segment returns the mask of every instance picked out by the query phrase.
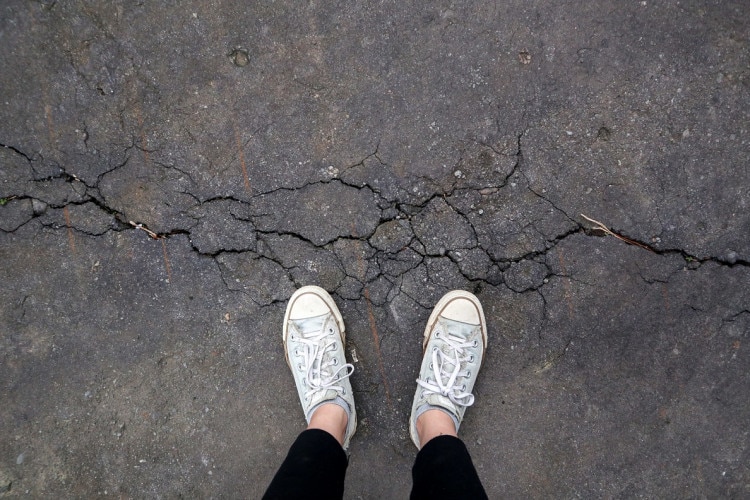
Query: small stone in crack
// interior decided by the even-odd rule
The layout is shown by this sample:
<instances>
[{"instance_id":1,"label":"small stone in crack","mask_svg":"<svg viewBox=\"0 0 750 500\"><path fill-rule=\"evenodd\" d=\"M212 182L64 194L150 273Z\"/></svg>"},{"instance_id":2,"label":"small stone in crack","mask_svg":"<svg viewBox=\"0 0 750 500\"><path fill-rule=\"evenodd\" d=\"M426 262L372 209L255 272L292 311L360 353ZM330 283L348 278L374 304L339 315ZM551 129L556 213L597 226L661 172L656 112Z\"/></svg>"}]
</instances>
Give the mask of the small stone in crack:
<instances>
[{"instance_id":1,"label":"small stone in crack","mask_svg":"<svg viewBox=\"0 0 750 500\"><path fill-rule=\"evenodd\" d=\"M249 62L248 50L236 48L230 53L230 57L232 61L235 66L242 67L246 66Z\"/></svg>"},{"instance_id":2,"label":"small stone in crack","mask_svg":"<svg viewBox=\"0 0 750 500\"><path fill-rule=\"evenodd\" d=\"M725 261L730 264L734 264L737 262L738 256L737 252L733 251L730 251L726 254Z\"/></svg>"},{"instance_id":3,"label":"small stone in crack","mask_svg":"<svg viewBox=\"0 0 750 500\"><path fill-rule=\"evenodd\" d=\"M32 207L34 215L37 216L44 214L47 210L48 206L45 202L36 199L32 199Z\"/></svg>"}]
</instances>

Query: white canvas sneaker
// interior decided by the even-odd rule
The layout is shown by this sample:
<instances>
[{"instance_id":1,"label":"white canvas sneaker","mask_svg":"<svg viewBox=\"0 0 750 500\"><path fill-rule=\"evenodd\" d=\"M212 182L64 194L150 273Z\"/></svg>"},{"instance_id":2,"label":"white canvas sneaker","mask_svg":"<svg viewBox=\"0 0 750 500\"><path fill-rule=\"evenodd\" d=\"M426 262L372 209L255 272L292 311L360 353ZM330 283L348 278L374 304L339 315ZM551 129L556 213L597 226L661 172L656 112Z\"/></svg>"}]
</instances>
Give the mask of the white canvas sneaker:
<instances>
[{"instance_id":1,"label":"white canvas sneaker","mask_svg":"<svg viewBox=\"0 0 750 500\"><path fill-rule=\"evenodd\" d=\"M347 449L351 437L356 429L356 414L352 390L349 378L354 370L353 365L346 363L344 347L345 337L345 330L342 316L331 296L322 288L315 286L306 286L297 290L290 299L285 314L283 328L283 339L287 362L293 374L301 404L308 424L315 409L323 403L339 404L347 413L348 421L343 448Z\"/></svg>"},{"instance_id":2,"label":"white canvas sneaker","mask_svg":"<svg viewBox=\"0 0 750 500\"><path fill-rule=\"evenodd\" d=\"M410 419L410 435L417 448L421 448L416 427L417 418L427 410L440 409L446 412L453 418L457 431L467 407L472 405L474 401L472 391L483 357L487 344L487 329L483 309L478 299L471 293L455 289L443 296L438 302L428 320L424 335L423 348L424 352Z\"/></svg>"}]
</instances>

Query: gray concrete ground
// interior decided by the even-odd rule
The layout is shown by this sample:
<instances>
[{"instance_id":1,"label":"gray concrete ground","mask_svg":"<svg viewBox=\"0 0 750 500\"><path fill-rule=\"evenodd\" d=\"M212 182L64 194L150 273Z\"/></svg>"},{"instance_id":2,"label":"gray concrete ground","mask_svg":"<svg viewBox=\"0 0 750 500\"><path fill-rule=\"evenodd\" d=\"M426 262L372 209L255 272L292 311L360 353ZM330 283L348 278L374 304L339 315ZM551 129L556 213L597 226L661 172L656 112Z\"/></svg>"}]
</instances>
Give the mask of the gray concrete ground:
<instances>
[{"instance_id":1,"label":"gray concrete ground","mask_svg":"<svg viewBox=\"0 0 750 500\"><path fill-rule=\"evenodd\" d=\"M464 288L478 294L488 314L490 347L462 433L490 497L750 498L750 130L750 5L742 0L557 2L544 0L399 2L231 0L176 2L12 1L0 4L0 493L20 497L259 497L304 423L281 346L281 320L288 296L302 284L318 284L331 292L345 317L360 427L352 442L347 498L405 498L415 449L408 437L407 420L419 365L423 324L436 300L448 289ZM634 243L607 235L582 213Z\"/></svg>"}]
</instances>

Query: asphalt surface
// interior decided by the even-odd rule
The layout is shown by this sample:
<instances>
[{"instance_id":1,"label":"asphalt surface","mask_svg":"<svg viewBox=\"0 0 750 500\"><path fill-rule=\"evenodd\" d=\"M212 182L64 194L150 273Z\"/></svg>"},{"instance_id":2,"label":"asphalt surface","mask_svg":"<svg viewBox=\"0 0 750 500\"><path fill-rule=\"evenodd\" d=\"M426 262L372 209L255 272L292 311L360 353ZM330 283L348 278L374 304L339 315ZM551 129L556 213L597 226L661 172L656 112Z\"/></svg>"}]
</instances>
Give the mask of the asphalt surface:
<instances>
[{"instance_id":1,"label":"asphalt surface","mask_svg":"<svg viewBox=\"0 0 750 500\"><path fill-rule=\"evenodd\" d=\"M10 0L0 4L0 428L0 497L259 497L305 422L280 343L285 302L297 287L315 283L331 292L345 319L360 426L351 443L346 498L406 498L415 449L408 436L407 421L420 360L422 327L439 296L456 287L477 293L489 318L489 349L461 433L491 498L750 498L750 4L744 1L682 1L334 2L311 1L119 2Z\"/></svg>"}]
</instances>

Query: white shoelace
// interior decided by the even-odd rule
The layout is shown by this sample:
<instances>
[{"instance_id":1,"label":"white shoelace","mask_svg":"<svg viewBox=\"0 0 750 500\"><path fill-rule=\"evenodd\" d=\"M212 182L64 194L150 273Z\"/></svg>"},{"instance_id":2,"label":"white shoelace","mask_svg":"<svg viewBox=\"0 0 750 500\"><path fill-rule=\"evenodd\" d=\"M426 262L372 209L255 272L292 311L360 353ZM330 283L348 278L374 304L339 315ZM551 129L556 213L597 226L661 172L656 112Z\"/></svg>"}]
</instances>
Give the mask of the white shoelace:
<instances>
[{"instance_id":1,"label":"white shoelace","mask_svg":"<svg viewBox=\"0 0 750 500\"><path fill-rule=\"evenodd\" d=\"M302 370L307 369L305 379L309 389L305 394L305 398L319 391L334 390L340 393L344 391L343 386L336 384L341 380L351 375L355 369L351 363L344 364L333 371L330 370L338 364L338 359L333 357L327 361L323 361L326 352L335 350L336 338L324 343L324 339L330 335L337 335L330 327L326 333L325 326L328 321L324 321L322 329L305 334L298 330L299 336L292 335L292 339L298 341L304 349L302 353L303 361L298 367ZM300 354L295 347L295 356Z\"/></svg>"},{"instance_id":2,"label":"white shoelace","mask_svg":"<svg viewBox=\"0 0 750 500\"><path fill-rule=\"evenodd\" d=\"M472 405L475 397L469 392L465 392L466 386L456 386L457 377L470 377L469 371L460 373L461 363L473 359L470 353L465 352L464 348L474 346L476 341L467 341L463 338L451 335L447 333L436 332L435 336L440 334L445 343L450 349L452 356L447 354L437 347L433 348L431 365L435 379L434 384L428 376L427 380L417 379L417 383L429 394L432 393L441 395L450 399L454 404L467 407Z\"/></svg>"}]
</instances>

